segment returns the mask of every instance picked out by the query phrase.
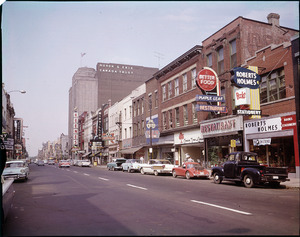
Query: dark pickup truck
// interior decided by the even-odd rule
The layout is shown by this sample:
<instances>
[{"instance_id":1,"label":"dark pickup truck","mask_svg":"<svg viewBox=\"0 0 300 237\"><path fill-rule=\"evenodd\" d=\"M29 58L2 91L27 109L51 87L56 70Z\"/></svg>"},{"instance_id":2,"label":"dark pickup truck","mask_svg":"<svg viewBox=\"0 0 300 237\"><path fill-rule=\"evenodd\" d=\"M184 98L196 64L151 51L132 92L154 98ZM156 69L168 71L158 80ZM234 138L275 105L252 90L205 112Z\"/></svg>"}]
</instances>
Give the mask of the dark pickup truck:
<instances>
[{"instance_id":1,"label":"dark pickup truck","mask_svg":"<svg viewBox=\"0 0 300 237\"><path fill-rule=\"evenodd\" d=\"M225 161L221 167L213 167L211 174L213 178L215 184L219 184L223 181L232 181L237 183L244 183L245 187L250 188L257 184L261 184L268 183L275 187L280 186L280 182L289 181L288 176L288 168L282 167L269 167L259 164L257 158L257 154L252 152L233 152L226 157L227 161Z\"/></svg>"}]
</instances>

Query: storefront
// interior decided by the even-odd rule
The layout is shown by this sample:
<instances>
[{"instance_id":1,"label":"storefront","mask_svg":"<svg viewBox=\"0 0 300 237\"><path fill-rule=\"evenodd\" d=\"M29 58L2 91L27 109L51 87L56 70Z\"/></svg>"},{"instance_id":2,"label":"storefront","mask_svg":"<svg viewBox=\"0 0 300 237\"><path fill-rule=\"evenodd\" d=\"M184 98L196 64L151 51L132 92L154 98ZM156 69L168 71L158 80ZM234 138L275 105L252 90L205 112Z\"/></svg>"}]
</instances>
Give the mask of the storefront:
<instances>
[{"instance_id":1,"label":"storefront","mask_svg":"<svg viewBox=\"0 0 300 237\"><path fill-rule=\"evenodd\" d=\"M200 133L202 133L204 139L205 153L205 167L209 167L208 168L219 165L223 162L224 157L231 152L236 151L243 151L243 116L231 116L233 115L224 117L205 121L200 123Z\"/></svg>"},{"instance_id":2,"label":"storefront","mask_svg":"<svg viewBox=\"0 0 300 237\"><path fill-rule=\"evenodd\" d=\"M259 162L267 165L273 167L288 167L290 173L296 173L296 169L299 174L298 139L296 125L296 113L291 113L287 115L257 120L248 120L244 122L244 127L245 151L253 151L259 154Z\"/></svg>"},{"instance_id":3,"label":"storefront","mask_svg":"<svg viewBox=\"0 0 300 237\"><path fill-rule=\"evenodd\" d=\"M189 154L194 161L203 164L205 163L204 154L204 140L202 135L199 131L199 129L193 129L191 130L185 131L177 133L174 134L175 154L175 161L177 165L181 165L185 160L186 154Z\"/></svg>"}]
</instances>

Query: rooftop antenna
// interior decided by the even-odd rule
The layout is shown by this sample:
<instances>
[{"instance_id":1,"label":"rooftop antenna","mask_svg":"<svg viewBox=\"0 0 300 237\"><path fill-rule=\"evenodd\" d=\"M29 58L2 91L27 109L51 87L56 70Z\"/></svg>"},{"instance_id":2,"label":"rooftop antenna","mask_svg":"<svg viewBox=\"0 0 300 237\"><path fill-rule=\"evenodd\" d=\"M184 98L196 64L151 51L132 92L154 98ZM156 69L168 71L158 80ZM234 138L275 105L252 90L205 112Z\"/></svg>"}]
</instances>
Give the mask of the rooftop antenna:
<instances>
[{"instance_id":1,"label":"rooftop antenna","mask_svg":"<svg viewBox=\"0 0 300 237\"><path fill-rule=\"evenodd\" d=\"M155 55L154 56L158 58L158 68L160 68L160 59L163 59L164 57L164 55L158 52L154 52Z\"/></svg>"}]
</instances>

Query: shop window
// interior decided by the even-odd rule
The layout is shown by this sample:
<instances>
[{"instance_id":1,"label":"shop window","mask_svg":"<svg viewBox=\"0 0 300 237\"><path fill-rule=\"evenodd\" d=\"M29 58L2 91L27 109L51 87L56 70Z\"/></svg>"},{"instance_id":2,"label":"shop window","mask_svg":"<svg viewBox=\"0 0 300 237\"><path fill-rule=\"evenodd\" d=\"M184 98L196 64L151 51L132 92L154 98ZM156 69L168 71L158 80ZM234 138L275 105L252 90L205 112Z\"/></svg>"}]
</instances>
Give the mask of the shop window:
<instances>
[{"instance_id":1,"label":"shop window","mask_svg":"<svg viewBox=\"0 0 300 237\"><path fill-rule=\"evenodd\" d=\"M237 66L237 62L236 47L236 41L235 39L231 41L230 44L230 62L231 68L233 68Z\"/></svg>"},{"instance_id":2,"label":"shop window","mask_svg":"<svg viewBox=\"0 0 300 237\"><path fill-rule=\"evenodd\" d=\"M224 71L224 51L222 46L221 49L220 47L217 51L218 59L218 74L222 74Z\"/></svg>"},{"instance_id":3,"label":"shop window","mask_svg":"<svg viewBox=\"0 0 300 237\"><path fill-rule=\"evenodd\" d=\"M283 68L280 69L272 72L262 76L261 84L260 89L260 97L261 103L265 103L274 101L286 98L286 97L285 76Z\"/></svg>"}]
</instances>

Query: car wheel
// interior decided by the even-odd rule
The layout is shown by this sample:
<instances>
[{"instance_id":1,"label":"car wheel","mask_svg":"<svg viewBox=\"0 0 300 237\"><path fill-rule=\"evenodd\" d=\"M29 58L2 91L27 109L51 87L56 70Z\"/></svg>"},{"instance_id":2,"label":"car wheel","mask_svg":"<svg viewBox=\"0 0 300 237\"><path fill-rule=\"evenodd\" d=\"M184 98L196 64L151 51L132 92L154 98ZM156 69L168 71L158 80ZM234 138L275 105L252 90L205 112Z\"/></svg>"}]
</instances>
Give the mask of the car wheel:
<instances>
[{"instance_id":1,"label":"car wheel","mask_svg":"<svg viewBox=\"0 0 300 237\"><path fill-rule=\"evenodd\" d=\"M158 176L159 174L157 170L155 170L154 173L155 176Z\"/></svg>"},{"instance_id":2,"label":"car wheel","mask_svg":"<svg viewBox=\"0 0 300 237\"><path fill-rule=\"evenodd\" d=\"M191 172L187 171L185 177L187 178L185 179L190 179L191 178L190 173Z\"/></svg>"},{"instance_id":3,"label":"car wheel","mask_svg":"<svg viewBox=\"0 0 300 237\"><path fill-rule=\"evenodd\" d=\"M213 177L214 183L219 184L222 182L222 179L218 173L214 173Z\"/></svg>"},{"instance_id":4,"label":"car wheel","mask_svg":"<svg viewBox=\"0 0 300 237\"><path fill-rule=\"evenodd\" d=\"M143 167L140 171L142 175L143 174L144 176L145 173L143 169Z\"/></svg>"},{"instance_id":5,"label":"car wheel","mask_svg":"<svg viewBox=\"0 0 300 237\"><path fill-rule=\"evenodd\" d=\"M245 187L250 188L252 188L254 186L254 182L252 176L247 174L248 175L245 175L244 179L244 183Z\"/></svg>"},{"instance_id":6,"label":"car wheel","mask_svg":"<svg viewBox=\"0 0 300 237\"><path fill-rule=\"evenodd\" d=\"M176 172L177 171L173 170L172 174L175 179L177 176Z\"/></svg>"}]
</instances>

